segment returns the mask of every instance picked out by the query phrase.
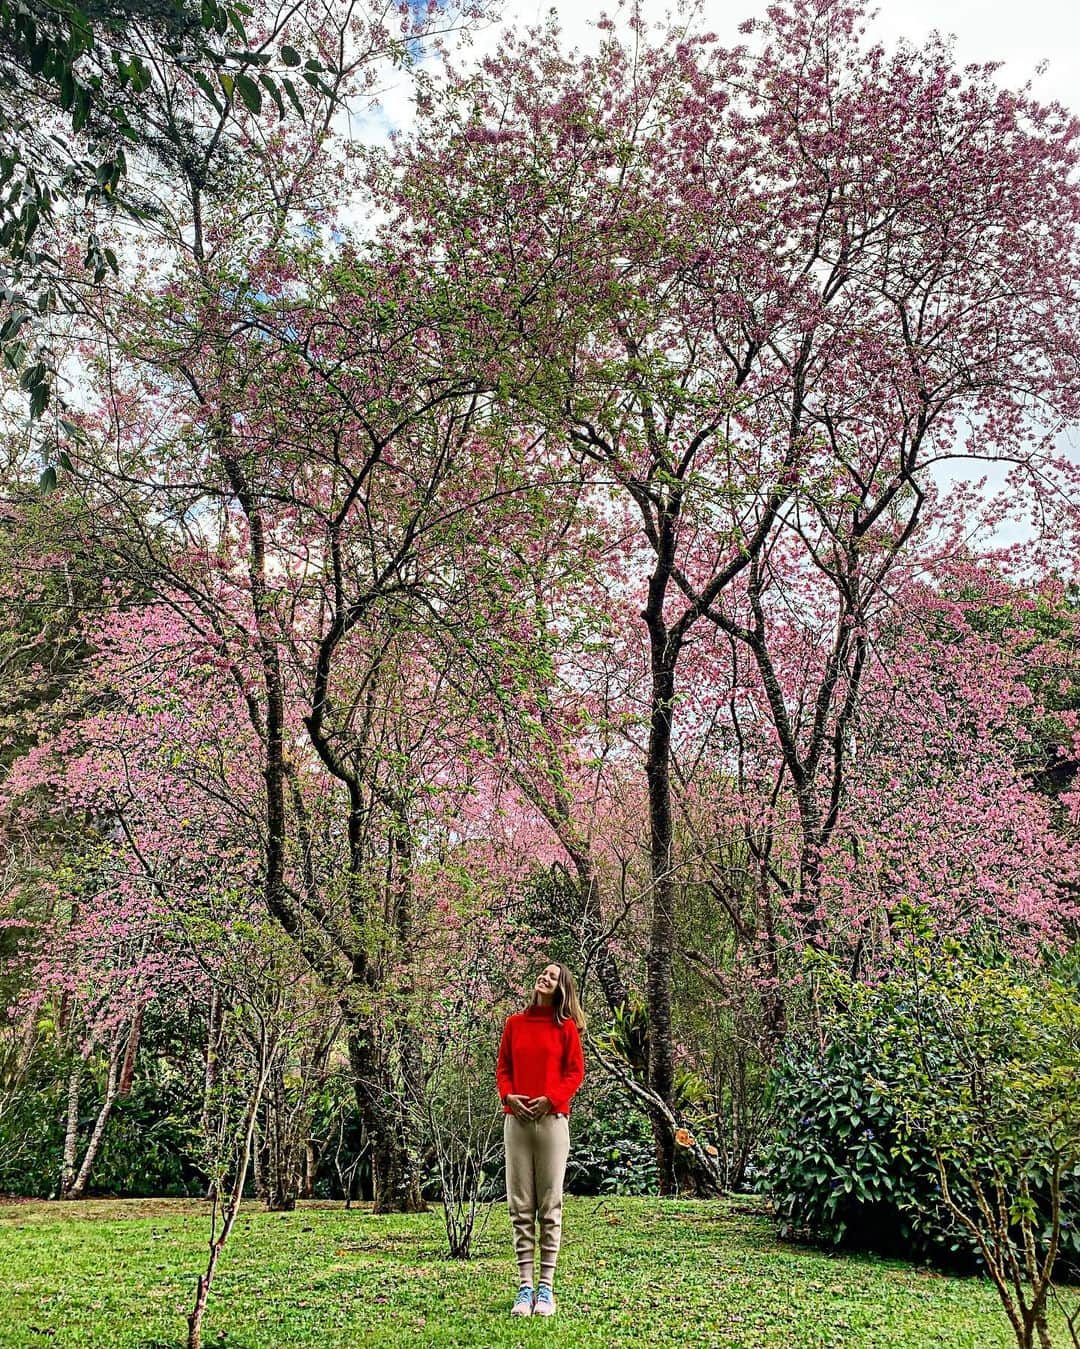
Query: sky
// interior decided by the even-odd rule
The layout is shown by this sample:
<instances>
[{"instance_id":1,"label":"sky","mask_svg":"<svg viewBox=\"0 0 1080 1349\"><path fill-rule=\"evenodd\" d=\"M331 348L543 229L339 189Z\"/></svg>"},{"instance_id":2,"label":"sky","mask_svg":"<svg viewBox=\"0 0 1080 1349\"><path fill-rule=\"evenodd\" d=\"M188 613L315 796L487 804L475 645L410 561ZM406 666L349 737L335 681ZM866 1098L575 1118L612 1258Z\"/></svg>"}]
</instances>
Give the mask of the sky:
<instances>
[{"instance_id":1,"label":"sky","mask_svg":"<svg viewBox=\"0 0 1080 1349\"><path fill-rule=\"evenodd\" d=\"M1044 97L1057 99L1080 110L1080 8L1071 0L905 0L883 0L872 30L888 44L902 37L918 43L934 30L956 36L958 56L962 62L1005 61L1004 79L1013 84L1025 81L1042 61L1049 64L1038 86ZM503 11L506 22L530 25L554 9L568 38L586 44L589 39L589 20L603 8L581 0L508 0ZM737 28L744 19L764 14L766 0L698 0L699 28L733 42L738 41ZM673 7L665 0L642 0L643 16L660 20Z\"/></svg>"}]
</instances>

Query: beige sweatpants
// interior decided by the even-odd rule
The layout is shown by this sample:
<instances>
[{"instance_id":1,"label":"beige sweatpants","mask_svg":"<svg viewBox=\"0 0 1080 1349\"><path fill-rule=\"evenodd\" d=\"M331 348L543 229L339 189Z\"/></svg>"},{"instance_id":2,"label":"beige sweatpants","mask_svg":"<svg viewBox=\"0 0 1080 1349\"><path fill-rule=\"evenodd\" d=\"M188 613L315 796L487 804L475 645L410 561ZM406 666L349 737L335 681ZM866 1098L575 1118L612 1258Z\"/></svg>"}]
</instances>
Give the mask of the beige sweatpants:
<instances>
[{"instance_id":1,"label":"beige sweatpants","mask_svg":"<svg viewBox=\"0 0 1080 1349\"><path fill-rule=\"evenodd\" d=\"M521 1282L532 1284L537 1220L539 1224L540 1252L540 1281L552 1285L560 1245L563 1185L570 1144L568 1117L561 1115L545 1115L536 1120L524 1121L507 1114L504 1120L507 1197Z\"/></svg>"}]
</instances>

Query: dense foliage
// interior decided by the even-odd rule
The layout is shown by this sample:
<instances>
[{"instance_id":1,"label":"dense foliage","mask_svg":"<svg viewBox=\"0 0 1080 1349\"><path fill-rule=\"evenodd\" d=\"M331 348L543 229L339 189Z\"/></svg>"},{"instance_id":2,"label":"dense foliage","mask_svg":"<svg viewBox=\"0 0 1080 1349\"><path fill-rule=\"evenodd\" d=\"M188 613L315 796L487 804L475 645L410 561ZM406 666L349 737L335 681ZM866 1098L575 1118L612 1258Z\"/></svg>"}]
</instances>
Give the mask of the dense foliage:
<instances>
[{"instance_id":1,"label":"dense foliage","mask_svg":"<svg viewBox=\"0 0 1080 1349\"><path fill-rule=\"evenodd\" d=\"M833 1017L824 1041L808 1037L784 1046L772 1088L779 1126L764 1161L763 1185L776 1201L781 1234L890 1255L971 1263L970 1247L942 1206L937 1169L932 1155L924 1143L907 1139L899 1109L878 1084L888 1068L880 1034Z\"/></svg>"},{"instance_id":2,"label":"dense foliage","mask_svg":"<svg viewBox=\"0 0 1080 1349\"><path fill-rule=\"evenodd\" d=\"M0 241L24 279L7 293L5 405L42 414L50 362L24 342L38 235L49 230L58 297L35 310L71 383L65 417L4 424L0 526L0 825L0 1185L75 1199L100 1190L211 1192L215 1225L188 1330L197 1347L213 1273L246 1191L286 1213L307 1195L370 1195L375 1213L418 1212L440 1195L452 1253L467 1256L498 1183L499 1118L489 1072L503 1018L526 999L536 965L556 956L578 970L590 1019L573 1178L579 1189L689 1197L768 1183L785 1229L915 1255L979 1251L1025 1344L1046 1310L1040 1255L1073 1235L1067 1149L1040 1150L1072 1108L1070 983L1053 968L1076 943L1080 916L1080 530L1077 465L1061 448L1080 417L1080 123L985 67L960 69L943 40L888 50L868 40L864 7L842 0L785 0L745 26L745 43L600 19L595 55L567 52L554 25L504 38L478 67L416 80L413 121L385 146L361 148L346 129L389 63L410 64L422 40L482 11L335 0L316 7L170 8L126 30L109 5L91 32L64 0L35 48L27 6L0 3L1 57L64 134L38 167L7 146L4 169L30 186L5 199ZM90 210L104 262L87 269L80 211L32 212L58 173L73 194L97 158ZM905 965L900 916L911 906L948 940L915 973ZM977 1038L965 1002L993 1026L979 1119L963 1073ZM986 1183L1013 1217L986 1236ZM137 163L99 157L119 137Z\"/></svg>"},{"instance_id":3,"label":"dense foliage","mask_svg":"<svg viewBox=\"0 0 1080 1349\"><path fill-rule=\"evenodd\" d=\"M777 1135L766 1160L767 1180L787 1235L985 1269L1024 1247L1027 1224L1038 1252L1067 1277L1080 1267L1080 1135L1076 1114L1080 1097L1080 1000L1074 980L1015 966L992 952L975 953L936 935L911 913L899 916L900 937L891 969L871 983L855 983L832 963L816 960L813 973L823 1005L818 1030L786 1045L774 1077ZM987 1228L991 1214L1001 1214L1004 1228Z\"/></svg>"}]
</instances>

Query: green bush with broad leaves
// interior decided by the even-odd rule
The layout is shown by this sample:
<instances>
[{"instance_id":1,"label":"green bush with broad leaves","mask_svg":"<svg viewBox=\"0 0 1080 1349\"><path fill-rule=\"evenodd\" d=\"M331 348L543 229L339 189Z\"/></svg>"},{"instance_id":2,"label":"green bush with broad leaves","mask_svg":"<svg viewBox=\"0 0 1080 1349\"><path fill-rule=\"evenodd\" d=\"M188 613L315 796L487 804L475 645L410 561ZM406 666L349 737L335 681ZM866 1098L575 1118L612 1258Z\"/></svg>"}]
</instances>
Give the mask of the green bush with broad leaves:
<instances>
[{"instance_id":1,"label":"green bush with broad leaves","mask_svg":"<svg viewBox=\"0 0 1080 1349\"><path fill-rule=\"evenodd\" d=\"M761 1185L774 1199L781 1235L917 1259L932 1258L963 1265L971 1262L971 1247L942 1205L935 1161L929 1149L905 1137L899 1108L871 1081L885 1073L882 1023L843 1015L839 1007L830 1014L824 1040L808 1033L789 1042L777 1065L770 1088L776 1130L763 1161Z\"/></svg>"},{"instance_id":2,"label":"green bush with broad leaves","mask_svg":"<svg viewBox=\"0 0 1080 1349\"><path fill-rule=\"evenodd\" d=\"M937 939L923 915L899 914L898 927L906 924L888 974L871 983L852 980L834 961L818 953L809 958L809 973L817 991L818 1024L787 1044L771 1081L776 1128L765 1162L763 1185L774 1199L782 1235L963 1266L986 1267L979 1227L986 1198L1008 1214L1006 1242L1022 1247L1026 1232L1043 1255L1053 1241L1055 1262L1067 1273L1080 1262L1080 1116L1076 1102L1080 1072L1080 1005L1075 984Z\"/></svg>"},{"instance_id":3,"label":"green bush with broad leaves","mask_svg":"<svg viewBox=\"0 0 1080 1349\"><path fill-rule=\"evenodd\" d=\"M630 1103L626 1090L609 1081L602 1080L595 1084L589 1083L575 1100L571 1124L572 1146L567 1172L567 1188L577 1194L647 1195L656 1193L658 1184L653 1133L648 1117Z\"/></svg>"},{"instance_id":4,"label":"green bush with broad leaves","mask_svg":"<svg viewBox=\"0 0 1080 1349\"><path fill-rule=\"evenodd\" d=\"M187 1025L179 1018L163 1017L153 1004L146 1014L141 1050L131 1090L116 1100L91 1176L91 1194L121 1196L199 1196L207 1184L193 1157L194 1133L192 1102L201 1098L203 1068L199 1050L186 1044ZM61 1171L67 1103L67 1084L73 1060L55 1041L53 1023L44 1017L38 1026L39 1040L16 1090L0 1094L0 1194L43 1197L57 1194ZM93 1125L102 1096L107 1065L94 1056L87 1062L80 1121L80 1152Z\"/></svg>"},{"instance_id":5,"label":"green bush with broad leaves","mask_svg":"<svg viewBox=\"0 0 1080 1349\"><path fill-rule=\"evenodd\" d=\"M883 1039L889 1075L878 1084L902 1115L904 1134L932 1150L945 1208L970 1240L995 1287L1019 1349L1051 1349L1050 1309L1055 1302L1066 1312L1071 1341L1080 1346L1080 1300L1054 1286L1060 1276L1075 1276L1080 1160L1080 986L1065 973L1003 958L985 962L955 940L938 938L924 916L913 913L897 949L895 981L905 992L902 1004L893 1006ZM857 988L852 1005L867 996Z\"/></svg>"}]
</instances>

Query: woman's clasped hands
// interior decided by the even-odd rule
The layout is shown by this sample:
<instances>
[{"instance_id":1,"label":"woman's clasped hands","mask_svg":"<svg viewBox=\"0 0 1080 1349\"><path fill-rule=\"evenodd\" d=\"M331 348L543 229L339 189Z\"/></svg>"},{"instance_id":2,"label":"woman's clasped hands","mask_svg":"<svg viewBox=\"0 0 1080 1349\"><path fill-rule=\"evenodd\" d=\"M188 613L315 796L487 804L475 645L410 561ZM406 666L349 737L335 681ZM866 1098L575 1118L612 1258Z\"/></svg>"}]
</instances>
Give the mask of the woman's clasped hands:
<instances>
[{"instance_id":1,"label":"woman's clasped hands","mask_svg":"<svg viewBox=\"0 0 1080 1349\"><path fill-rule=\"evenodd\" d=\"M518 1119L531 1120L537 1119L552 1112L552 1104L549 1098L545 1095L530 1098L520 1094L508 1094L504 1102L509 1106L512 1112Z\"/></svg>"}]
</instances>

